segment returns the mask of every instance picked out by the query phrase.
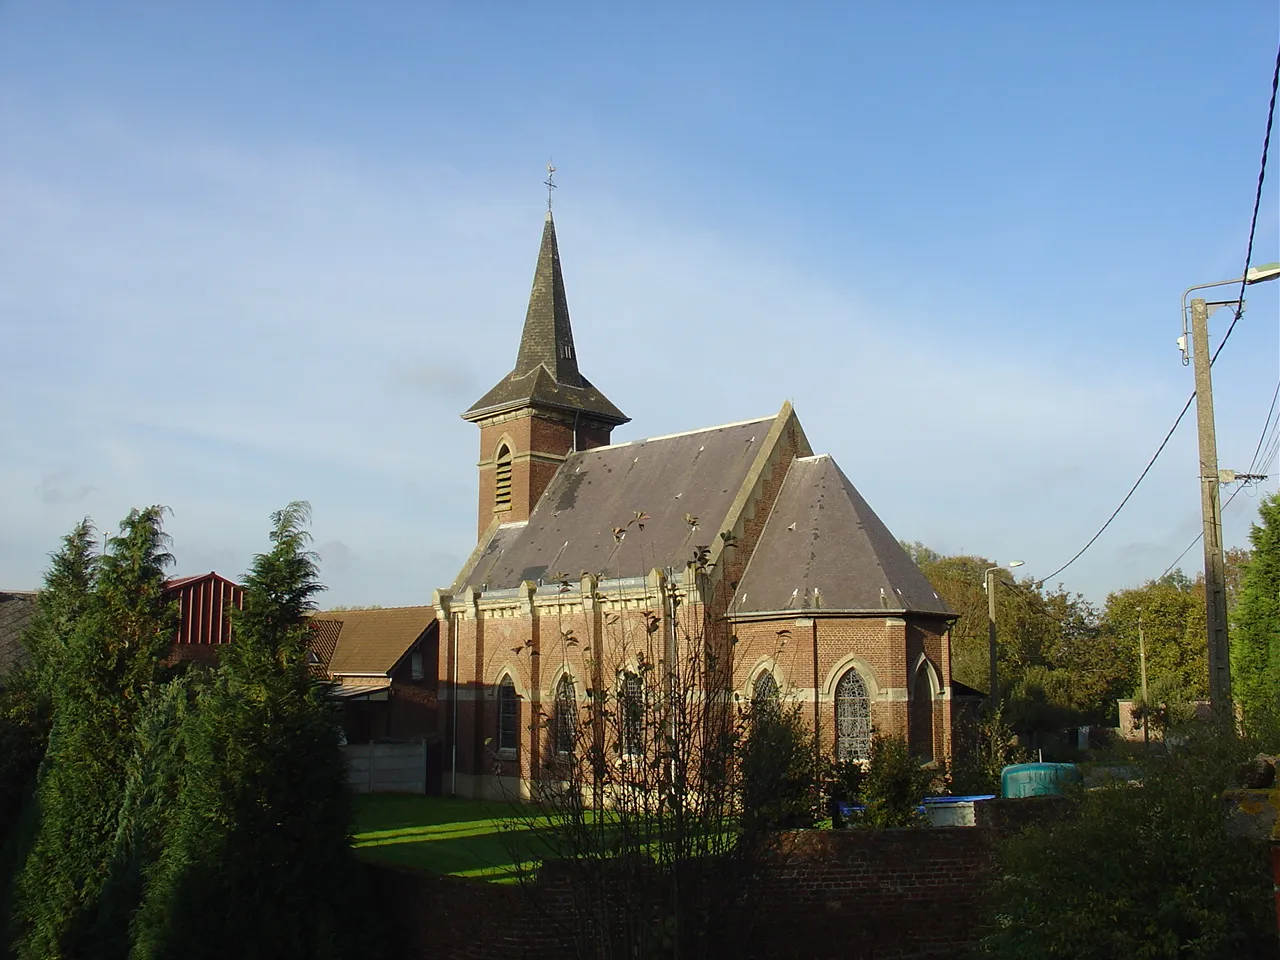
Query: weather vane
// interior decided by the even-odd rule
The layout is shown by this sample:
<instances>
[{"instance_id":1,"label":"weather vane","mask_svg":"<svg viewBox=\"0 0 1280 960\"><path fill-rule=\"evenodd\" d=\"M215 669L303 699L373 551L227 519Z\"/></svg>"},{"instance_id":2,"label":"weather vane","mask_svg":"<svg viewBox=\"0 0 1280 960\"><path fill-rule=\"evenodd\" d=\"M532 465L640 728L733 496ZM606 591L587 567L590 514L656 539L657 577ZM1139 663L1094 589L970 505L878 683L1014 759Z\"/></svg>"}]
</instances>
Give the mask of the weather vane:
<instances>
[{"instance_id":1,"label":"weather vane","mask_svg":"<svg viewBox=\"0 0 1280 960\"><path fill-rule=\"evenodd\" d=\"M544 183L548 189L548 213L552 211L553 192L556 187L554 180L554 174L556 169L549 160L546 167L548 174L548 178Z\"/></svg>"}]
</instances>

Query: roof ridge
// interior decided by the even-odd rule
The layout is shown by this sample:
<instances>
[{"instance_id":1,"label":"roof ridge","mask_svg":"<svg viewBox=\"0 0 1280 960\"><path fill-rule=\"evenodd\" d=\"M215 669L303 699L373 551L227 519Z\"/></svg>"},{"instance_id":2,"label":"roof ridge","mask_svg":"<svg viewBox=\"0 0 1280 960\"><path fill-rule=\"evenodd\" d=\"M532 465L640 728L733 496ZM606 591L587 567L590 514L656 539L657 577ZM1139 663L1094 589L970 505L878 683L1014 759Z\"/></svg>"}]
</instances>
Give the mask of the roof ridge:
<instances>
[{"instance_id":1,"label":"roof ridge","mask_svg":"<svg viewBox=\"0 0 1280 960\"><path fill-rule=\"evenodd\" d=\"M583 453L594 452L689 436L700 433L706 433L716 430L725 429L773 420L777 415L773 414L768 416L752 418L738 421L661 435L594 447L578 452Z\"/></svg>"},{"instance_id":2,"label":"roof ridge","mask_svg":"<svg viewBox=\"0 0 1280 960\"><path fill-rule=\"evenodd\" d=\"M384 607L380 606L340 610L322 611L324 610L313 611L310 615L313 619L320 617L334 619L338 619L345 615L352 614L374 614L433 609L432 604L414 604L390 607Z\"/></svg>"}]
</instances>

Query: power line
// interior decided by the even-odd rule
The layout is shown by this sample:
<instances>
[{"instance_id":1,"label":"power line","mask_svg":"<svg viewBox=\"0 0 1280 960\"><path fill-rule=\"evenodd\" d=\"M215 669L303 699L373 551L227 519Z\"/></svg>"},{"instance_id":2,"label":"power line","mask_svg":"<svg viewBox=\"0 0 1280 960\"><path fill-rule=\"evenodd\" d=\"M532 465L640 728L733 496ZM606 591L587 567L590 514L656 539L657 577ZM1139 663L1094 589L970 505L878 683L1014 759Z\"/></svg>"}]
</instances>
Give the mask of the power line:
<instances>
[{"instance_id":1,"label":"power line","mask_svg":"<svg viewBox=\"0 0 1280 960\"><path fill-rule=\"evenodd\" d=\"M1244 267L1234 316L1222 341L1212 355L1210 366L1214 363L1225 346L1243 312L1243 297L1252 255L1267 163L1278 89L1280 85L1280 47L1278 47L1269 103L1259 174L1255 194ZM1057 576L1069 567L1085 553L1110 525L1122 510L1149 472L1186 414L1195 398L1194 390L1157 450L1125 497L1102 526L1078 552L1063 565L1039 582L1043 583Z\"/></svg>"},{"instance_id":2,"label":"power line","mask_svg":"<svg viewBox=\"0 0 1280 960\"><path fill-rule=\"evenodd\" d=\"M1102 526L1074 556L1056 570L1038 581L1044 583L1055 577L1069 567L1085 553L1110 525L1128 502L1151 469L1187 413L1195 399L1195 392L1193 391L1170 429L1138 478L1118 506Z\"/></svg>"},{"instance_id":3,"label":"power line","mask_svg":"<svg viewBox=\"0 0 1280 960\"><path fill-rule=\"evenodd\" d=\"M1276 427L1280 427L1280 420L1273 425L1273 419L1276 409L1277 401L1280 397L1280 381L1278 381L1271 401L1266 420L1262 429L1254 455L1246 472L1250 473L1259 472L1254 469L1258 466L1260 454L1264 448L1264 440L1269 450L1271 438L1269 432L1274 433Z\"/></svg>"},{"instance_id":4,"label":"power line","mask_svg":"<svg viewBox=\"0 0 1280 960\"><path fill-rule=\"evenodd\" d=\"M1243 312L1244 294L1247 283L1265 177L1269 147L1273 126L1277 95L1277 91L1280 87L1280 48L1278 46L1274 70L1259 174L1257 182L1249 235L1244 265L1237 300L1235 315L1224 339L1223 345Z\"/></svg>"}]
</instances>

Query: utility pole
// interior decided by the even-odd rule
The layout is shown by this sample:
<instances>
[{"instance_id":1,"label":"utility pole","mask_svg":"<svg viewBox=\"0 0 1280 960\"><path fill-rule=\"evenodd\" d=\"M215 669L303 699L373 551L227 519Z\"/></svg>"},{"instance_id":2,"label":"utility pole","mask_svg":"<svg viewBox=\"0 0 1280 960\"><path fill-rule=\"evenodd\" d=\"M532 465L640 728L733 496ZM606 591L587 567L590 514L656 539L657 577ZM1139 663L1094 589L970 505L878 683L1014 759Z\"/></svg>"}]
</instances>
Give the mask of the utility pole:
<instances>
[{"instance_id":1,"label":"utility pole","mask_svg":"<svg viewBox=\"0 0 1280 960\"><path fill-rule=\"evenodd\" d=\"M1139 607L1138 614L1138 629L1140 664L1141 694L1143 705L1143 725L1144 751L1149 749L1149 722L1150 704L1148 694L1147 671L1144 636L1142 618L1142 611Z\"/></svg>"},{"instance_id":2,"label":"utility pole","mask_svg":"<svg viewBox=\"0 0 1280 960\"><path fill-rule=\"evenodd\" d=\"M989 688L989 705L993 714L1000 708L1000 697L998 685L998 661L995 588L996 584L995 573L1005 567L1014 568L1023 565L1024 561L1016 560L1005 564L991 567L984 571L984 588L987 592L988 604Z\"/></svg>"},{"instance_id":3,"label":"utility pole","mask_svg":"<svg viewBox=\"0 0 1280 960\"><path fill-rule=\"evenodd\" d=\"M1000 705L1000 695L998 685L998 663L995 584L995 569L988 569L986 573L986 588L988 603L989 680L990 702L993 716L999 709Z\"/></svg>"},{"instance_id":4,"label":"utility pole","mask_svg":"<svg viewBox=\"0 0 1280 960\"><path fill-rule=\"evenodd\" d=\"M1225 565L1223 549L1219 478L1211 377L1211 360L1208 337L1208 310L1204 298L1191 300L1191 310L1201 489L1210 701L1212 709L1220 721L1230 722L1233 716L1225 596Z\"/></svg>"}]
</instances>

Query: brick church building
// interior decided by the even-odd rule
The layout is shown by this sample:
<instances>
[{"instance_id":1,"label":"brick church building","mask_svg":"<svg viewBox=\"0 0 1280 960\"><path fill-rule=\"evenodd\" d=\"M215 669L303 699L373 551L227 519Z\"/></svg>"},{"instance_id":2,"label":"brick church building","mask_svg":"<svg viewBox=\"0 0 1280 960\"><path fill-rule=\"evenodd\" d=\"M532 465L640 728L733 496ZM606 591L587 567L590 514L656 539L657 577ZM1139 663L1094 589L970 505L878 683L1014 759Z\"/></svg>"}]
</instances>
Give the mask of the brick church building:
<instances>
[{"instance_id":1,"label":"brick church building","mask_svg":"<svg viewBox=\"0 0 1280 960\"><path fill-rule=\"evenodd\" d=\"M436 591L432 602L439 622L439 709L444 791L467 795L525 795L557 747L554 716L582 709L589 690L608 683L604 671L624 672L629 636L642 621L680 616L664 599L673 592L685 597L685 610L704 610L731 635L732 664L726 680L741 700L772 692L799 704L815 725L823 753L854 760L867 757L872 730L905 737L921 760L941 759L951 753L953 708L949 628L955 616L832 458L815 452L789 402L772 416L613 445L610 432L630 419L579 371L554 226L548 211L515 368L462 415L480 429L478 543L450 588ZM701 547L702 575L688 564Z\"/></svg>"}]
</instances>

